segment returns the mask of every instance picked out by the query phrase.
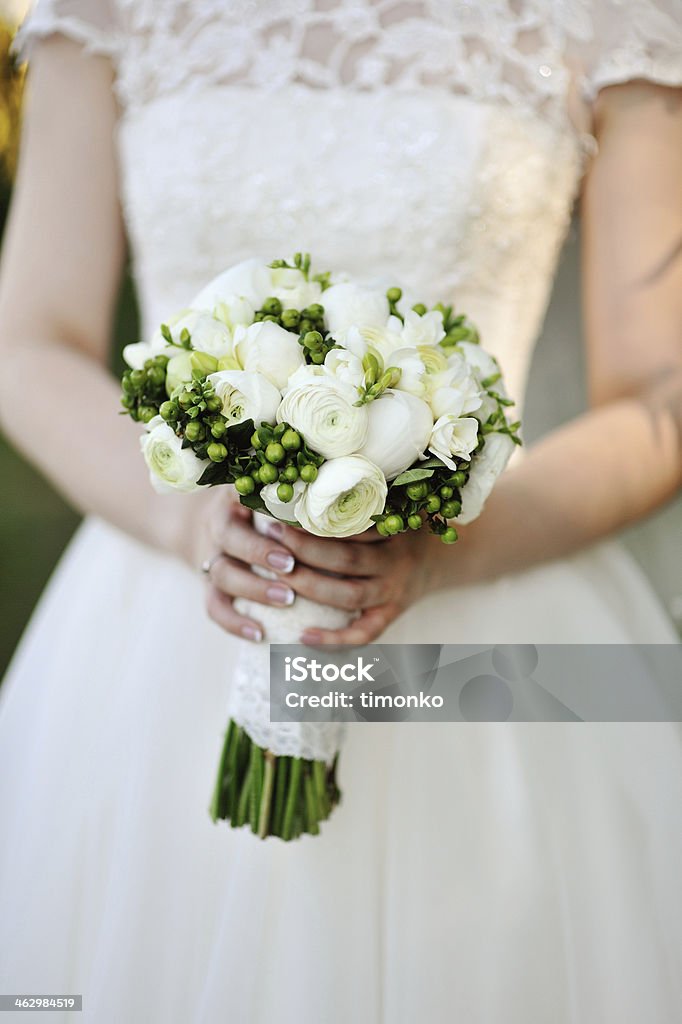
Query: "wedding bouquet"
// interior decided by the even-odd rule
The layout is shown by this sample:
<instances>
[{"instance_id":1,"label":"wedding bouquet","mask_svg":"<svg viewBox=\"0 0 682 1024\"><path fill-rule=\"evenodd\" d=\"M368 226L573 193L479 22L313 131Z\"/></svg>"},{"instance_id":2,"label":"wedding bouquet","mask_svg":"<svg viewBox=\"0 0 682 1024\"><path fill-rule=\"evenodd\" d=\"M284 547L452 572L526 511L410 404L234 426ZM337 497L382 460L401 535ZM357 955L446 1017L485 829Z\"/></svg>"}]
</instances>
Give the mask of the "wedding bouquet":
<instances>
[{"instance_id":1,"label":"wedding bouquet","mask_svg":"<svg viewBox=\"0 0 682 1024\"><path fill-rule=\"evenodd\" d=\"M383 538L426 527L449 545L457 540L456 524L475 519L518 440L519 423L507 420L508 399L496 360L481 348L475 325L450 306L408 300L399 287L376 288L327 273L312 273L309 255L296 254L292 261L245 261L213 279L186 309L166 321L149 341L125 347L122 403L126 412L146 427L140 446L157 490L189 492L204 486L232 484L260 531L267 515L322 537L346 538L374 528ZM315 833L340 798L335 772L342 735L342 723L270 723L268 649L239 641L243 648L236 663L229 718L210 810L212 818L289 840L304 832ZM298 597L291 608L271 608L238 598L236 610L262 622L269 642L297 643L305 627L342 628L353 615Z\"/></svg>"}]
</instances>

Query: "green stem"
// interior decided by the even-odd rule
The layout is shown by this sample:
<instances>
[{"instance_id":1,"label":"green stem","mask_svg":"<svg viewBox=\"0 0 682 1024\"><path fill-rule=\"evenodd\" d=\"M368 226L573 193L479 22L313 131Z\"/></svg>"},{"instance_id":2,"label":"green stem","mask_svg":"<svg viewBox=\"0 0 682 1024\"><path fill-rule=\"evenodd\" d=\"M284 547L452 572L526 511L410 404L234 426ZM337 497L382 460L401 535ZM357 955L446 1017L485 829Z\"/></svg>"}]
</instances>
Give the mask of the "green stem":
<instances>
[{"instance_id":1,"label":"green stem","mask_svg":"<svg viewBox=\"0 0 682 1024\"><path fill-rule=\"evenodd\" d=\"M252 780L252 774L249 768L245 777L242 787L238 803L237 814L236 818L233 822L234 827L240 827L246 824Z\"/></svg>"},{"instance_id":2,"label":"green stem","mask_svg":"<svg viewBox=\"0 0 682 1024\"><path fill-rule=\"evenodd\" d=\"M227 756L234 723L230 720L227 727L221 753L215 784L211 804L209 809L211 817L214 823L220 818L224 816L222 804L223 802L224 778Z\"/></svg>"},{"instance_id":3,"label":"green stem","mask_svg":"<svg viewBox=\"0 0 682 1024\"><path fill-rule=\"evenodd\" d=\"M291 763L291 770L282 831L282 837L285 841L291 839L294 825L294 818L297 806L300 785L302 764L302 759L294 756Z\"/></svg>"},{"instance_id":4,"label":"green stem","mask_svg":"<svg viewBox=\"0 0 682 1024\"><path fill-rule=\"evenodd\" d=\"M319 810L320 818L327 818L330 812L329 799L327 791L327 767L324 762L315 760L312 765L313 779L315 794Z\"/></svg>"},{"instance_id":5,"label":"green stem","mask_svg":"<svg viewBox=\"0 0 682 1024\"><path fill-rule=\"evenodd\" d=\"M275 767L275 755L270 751L266 749L264 757L264 772L262 792L260 806L260 815L258 823L258 834L260 838L264 839L268 833L268 826L272 802Z\"/></svg>"},{"instance_id":6,"label":"green stem","mask_svg":"<svg viewBox=\"0 0 682 1024\"><path fill-rule=\"evenodd\" d=\"M256 834L258 830L263 778L263 750L256 743L252 742L251 751L251 765L250 769L252 778L252 783L250 799L249 814L251 829Z\"/></svg>"},{"instance_id":7,"label":"green stem","mask_svg":"<svg viewBox=\"0 0 682 1024\"><path fill-rule=\"evenodd\" d=\"M315 794L313 784L313 780L310 773L306 772L304 778L304 791L307 826L307 831L312 834L319 834L319 816L318 809L316 805Z\"/></svg>"},{"instance_id":8,"label":"green stem","mask_svg":"<svg viewBox=\"0 0 682 1024\"><path fill-rule=\"evenodd\" d=\"M271 831L275 835L281 836L283 828L283 820L287 788L287 783L290 759L288 756L279 756L276 760L276 777L273 818Z\"/></svg>"}]
</instances>

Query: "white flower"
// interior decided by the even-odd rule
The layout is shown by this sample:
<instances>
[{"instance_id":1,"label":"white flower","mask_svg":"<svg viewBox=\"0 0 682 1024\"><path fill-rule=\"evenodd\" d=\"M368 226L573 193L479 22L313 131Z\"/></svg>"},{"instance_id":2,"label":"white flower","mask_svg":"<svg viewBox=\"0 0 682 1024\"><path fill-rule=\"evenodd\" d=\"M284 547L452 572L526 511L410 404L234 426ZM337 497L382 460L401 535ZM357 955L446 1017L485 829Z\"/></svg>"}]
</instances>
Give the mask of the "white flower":
<instances>
[{"instance_id":1,"label":"white flower","mask_svg":"<svg viewBox=\"0 0 682 1024\"><path fill-rule=\"evenodd\" d=\"M360 330L361 335L367 347L376 351L387 366L390 362L394 353L405 347L401 332L402 326L400 319L394 316L390 316L385 325L377 327L365 327Z\"/></svg>"},{"instance_id":2,"label":"white flower","mask_svg":"<svg viewBox=\"0 0 682 1024\"><path fill-rule=\"evenodd\" d=\"M404 324L401 332L403 345L410 347L416 347L420 345L431 346L436 345L445 335L443 328L443 317L441 311L433 311L420 315L410 309L404 315Z\"/></svg>"},{"instance_id":3,"label":"white flower","mask_svg":"<svg viewBox=\"0 0 682 1024\"><path fill-rule=\"evenodd\" d=\"M272 268L271 272L271 285L270 294L280 300L285 308L292 308L300 310L312 304L320 303L322 292L319 282L306 280L305 276L300 270L293 268Z\"/></svg>"},{"instance_id":4,"label":"white flower","mask_svg":"<svg viewBox=\"0 0 682 1024\"><path fill-rule=\"evenodd\" d=\"M331 286L323 294L324 317L328 330L339 344L344 344L347 333L353 326L362 331L366 328L385 328L389 315L388 301L383 293L351 283L342 283Z\"/></svg>"},{"instance_id":5,"label":"white flower","mask_svg":"<svg viewBox=\"0 0 682 1024\"><path fill-rule=\"evenodd\" d=\"M404 348L398 350L391 355L390 366L400 369L401 373L399 381L395 386L397 390L408 392L421 399L428 398L428 389L427 369L418 351L412 348Z\"/></svg>"},{"instance_id":6,"label":"white flower","mask_svg":"<svg viewBox=\"0 0 682 1024\"><path fill-rule=\"evenodd\" d=\"M229 420L228 425L233 425L252 418L257 426L264 422L274 424L281 399L281 394L266 377L256 371L234 370L223 370L209 375L207 379L212 383L216 393L223 403L222 413Z\"/></svg>"},{"instance_id":7,"label":"white flower","mask_svg":"<svg viewBox=\"0 0 682 1024\"><path fill-rule=\"evenodd\" d=\"M275 387L282 391L286 387L290 377L298 368L305 364L305 358L302 347L298 342L297 336L271 321L253 323L249 328L240 327L236 329L234 337L234 351L243 369L257 371L267 377Z\"/></svg>"},{"instance_id":8,"label":"white flower","mask_svg":"<svg viewBox=\"0 0 682 1024\"><path fill-rule=\"evenodd\" d=\"M259 309L264 301L269 296L271 287L270 268L257 259L248 259L218 275L201 290L191 304L194 309L212 312L220 303L237 298L246 299L254 309Z\"/></svg>"},{"instance_id":9,"label":"white flower","mask_svg":"<svg viewBox=\"0 0 682 1024\"><path fill-rule=\"evenodd\" d=\"M356 388L329 375L307 379L300 385L288 390L282 401L277 414L278 421L287 423L300 432L311 449L330 459L357 452L365 442L368 426L367 406L355 406L359 396Z\"/></svg>"},{"instance_id":10,"label":"white flower","mask_svg":"<svg viewBox=\"0 0 682 1024\"><path fill-rule=\"evenodd\" d=\"M387 485L383 474L379 468L361 455L351 455L330 460L321 466L315 481L306 488L296 506L296 518L302 527L317 536L341 538L358 534L372 526L372 516L383 513L387 494Z\"/></svg>"},{"instance_id":11,"label":"white flower","mask_svg":"<svg viewBox=\"0 0 682 1024\"><path fill-rule=\"evenodd\" d=\"M330 349L327 354L323 365L326 373L339 380L358 387L364 383L364 373L361 360L351 352L345 349Z\"/></svg>"},{"instance_id":12,"label":"white flower","mask_svg":"<svg viewBox=\"0 0 682 1024\"><path fill-rule=\"evenodd\" d=\"M434 378L430 401L433 412L436 419L448 414L456 416L474 412L480 408L484 395L474 374L462 356L456 353L449 357L447 369Z\"/></svg>"},{"instance_id":13,"label":"white flower","mask_svg":"<svg viewBox=\"0 0 682 1024\"><path fill-rule=\"evenodd\" d=\"M447 414L440 417L434 425L428 447L431 452L453 470L457 468L454 458L468 459L478 443L478 433L479 425L478 420L472 417L459 417L451 414Z\"/></svg>"},{"instance_id":14,"label":"white flower","mask_svg":"<svg viewBox=\"0 0 682 1024\"><path fill-rule=\"evenodd\" d=\"M366 443L359 452L379 467L389 481L393 479L417 460L427 447L433 428L433 418L428 405L410 393L388 389L381 397L368 404L369 426Z\"/></svg>"},{"instance_id":15,"label":"white flower","mask_svg":"<svg viewBox=\"0 0 682 1024\"><path fill-rule=\"evenodd\" d=\"M459 523L466 524L478 517L497 479L504 469L514 448L514 444L508 434L495 432L486 435L484 446L472 461L472 465L466 485L461 490L462 510L455 520Z\"/></svg>"},{"instance_id":16,"label":"white flower","mask_svg":"<svg viewBox=\"0 0 682 1024\"><path fill-rule=\"evenodd\" d=\"M217 303L214 310L214 316L221 321L232 331L238 326L247 326L254 322L255 311L253 306L246 298L235 296L229 296Z\"/></svg>"},{"instance_id":17,"label":"white flower","mask_svg":"<svg viewBox=\"0 0 682 1024\"><path fill-rule=\"evenodd\" d=\"M480 345L468 342L459 342L457 347L470 367L479 385L484 381L494 377L500 373L500 368L495 358L484 350ZM489 416L496 412L498 407L496 399L491 397L482 389L483 398L480 407L475 410L476 416L481 422L485 422ZM501 377L491 385L492 389L504 398L508 397L503 379Z\"/></svg>"},{"instance_id":18,"label":"white flower","mask_svg":"<svg viewBox=\"0 0 682 1024\"><path fill-rule=\"evenodd\" d=\"M170 397L176 389L186 383L189 383L192 379L191 352L186 350L180 351L175 349L176 354L169 359L166 370L166 392Z\"/></svg>"},{"instance_id":19,"label":"white flower","mask_svg":"<svg viewBox=\"0 0 682 1024\"><path fill-rule=\"evenodd\" d=\"M277 495L277 490L280 485L276 482L262 487L260 495L267 509L276 519L291 523L296 523L296 505L305 490L307 485L300 479L293 484L294 496L290 502L282 502Z\"/></svg>"},{"instance_id":20,"label":"white flower","mask_svg":"<svg viewBox=\"0 0 682 1024\"><path fill-rule=\"evenodd\" d=\"M127 345L122 352L125 362L134 369L142 368L146 360L160 354L164 354L171 357L180 353L178 347L182 342L182 334L186 329L190 336L192 348L219 358L232 352L232 333L226 325L205 312L189 309L175 315L165 322L175 345L170 345L163 336L160 329L156 331L149 342Z\"/></svg>"},{"instance_id":21,"label":"white flower","mask_svg":"<svg viewBox=\"0 0 682 1024\"><path fill-rule=\"evenodd\" d=\"M169 493L174 491L189 492L197 489L197 482L207 465L198 459L191 448L182 449L182 441L160 416L155 416L147 426L147 432L143 434L140 440L142 453L150 471L151 483L159 493Z\"/></svg>"}]
</instances>

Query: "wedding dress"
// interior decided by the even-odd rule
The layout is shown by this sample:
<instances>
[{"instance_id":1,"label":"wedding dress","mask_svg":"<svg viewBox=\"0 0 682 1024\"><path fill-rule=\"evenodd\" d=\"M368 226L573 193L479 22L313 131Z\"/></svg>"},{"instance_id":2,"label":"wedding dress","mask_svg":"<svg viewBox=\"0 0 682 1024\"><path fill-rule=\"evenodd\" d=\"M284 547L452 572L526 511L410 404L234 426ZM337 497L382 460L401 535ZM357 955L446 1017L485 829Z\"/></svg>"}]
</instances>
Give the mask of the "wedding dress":
<instances>
[{"instance_id":1,"label":"wedding dress","mask_svg":"<svg viewBox=\"0 0 682 1024\"><path fill-rule=\"evenodd\" d=\"M673 1024L682 1015L682 738L675 724L361 724L350 726L339 770L345 799L319 835L286 844L210 822L208 805L223 732L237 642L207 619L199 577L92 517L83 523L47 587L0 692L0 991L83 994L86 1022L366 1024L461 1021L471 1024ZM59 32L112 59L121 111L117 129L121 190L146 335L221 269L251 255L271 258L309 249L318 265L401 282L430 301L449 296L480 325L484 343L500 358L518 408L580 176L593 143L583 114L601 86L636 78L682 85L682 43L678 0L428 2L149 0L45 0L29 18L21 37L27 54L37 38ZM673 642L674 632L638 568L612 540L547 566L421 600L392 627L385 640L456 643Z\"/></svg>"}]
</instances>

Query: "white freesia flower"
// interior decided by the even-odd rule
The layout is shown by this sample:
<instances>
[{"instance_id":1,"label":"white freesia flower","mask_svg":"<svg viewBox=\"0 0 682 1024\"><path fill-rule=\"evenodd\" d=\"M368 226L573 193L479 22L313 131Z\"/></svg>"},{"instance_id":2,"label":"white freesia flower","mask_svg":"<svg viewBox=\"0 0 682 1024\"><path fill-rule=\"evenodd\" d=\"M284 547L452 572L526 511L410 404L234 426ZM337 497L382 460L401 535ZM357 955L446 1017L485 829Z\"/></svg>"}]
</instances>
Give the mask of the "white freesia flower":
<instances>
[{"instance_id":1,"label":"white freesia flower","mask_svg":"<svg viewBox=\"0 0 682 1024\"><path fill-rule=\"evenodd\" d=\"M267 509L276 519L290 523L297 523L296 506L307 486L300 478L293 485L294 496L290 502L282 502L277 495L277 490L280 485L276 482L262 487L260 495Z\"/></svg>"},{"instance_id":2,"label":"white freesia flower","mask_svg":"<svg viewBox=\"0 0 682 1024\"><path fill-rule=\"evenodd\" d=\"M387 494L387 486L384 475L378 467L361 455L350 455L333 459L322 465L314 482L308 485L296 505L296 518L302 527L315 535L325 537L345 537L362 533L372 525L372 516L383 513Z\"/></svg>"},{"instance_id":3,"label":"white freesia flower","mask_svg":"<svg viewBox=\"0 0 682 1024\"><path fill-rule=\"evenodd\" d=\"M163 336L159 327L148 342L133 343L125 346L122 353L125 362L131 369L142 369L146 360L161 354L171 355L178 350L169 344ZM187 308L166 319L166 326L168 326L174 341L178 343L181 328L176 327L191 315L192 311Z\"/></svg>"},{"instance_id":4,"label":"white freesia flower","mask_svg":"<svg viewBox=\"0 0 682 1024\"><path fill-rule=\"evenodd\" d=\"M480 408L484 395L480 388L479 383L463 356L456 353L448 358L448 368L434 378L430 400L431 406L436 419L448 414L458 416L475 412Z\"/></svg>"},{"instance_id":5,"label":"white freesia flower","mask_svg":"<svg viewBox=\"0 0 682 1024\"><path fill-rule=\"evenodd\" d=\"M254 320L255 311L253 306L246 298L237 296L228 296L217 303L213 312L215 317L226 325L232 331L238 326L249 326Z\"/></svg>"},{"instance_id":6,"label":"white freesia flower","mask_svg":"<svg viewBox=\"0 0 682 1024\"><path fill-rule=\"evenodd\" d=\"M218 275L201 290L191 304L194 309L212 312L220 303L237 298L246 299L254 309L258 309L270 294L271 284L271 269L258 259L248 259Z\"/></svg>"},{"instance_id":7,"label":"white freesia flower","mask_svg":"<svg viewBox=\"0 0 682 1024\"><path fill-rule=\"evenodd\" d=\"M358 400L357 388L326 374L305 379L302 384L288 390L282 401L277 414L278 421L287 423L301 433L309 447L329 460L356 452L363 446L367 435L368 425L367 407L353 404Z\"/></svg>"},{"instance_id":8,"label":"white freesia flower","mask_svg":"<svg viewBox=\"0 0 682 1024\"><path fill-rule=\"evenodd\" d=\"M343 345L350 329L354 327L363 332L367 328L385 328L389 315L389 305L385 295L380 292L351 283L341 283L332 286L325 291L323 296L324 316L327 329L337 342Z\"/></svg>"},{"instance_id":9,"label":"white freesia flower","mask_svg":"<svg viewBox=\"0 0 682 1024\"><path fill-rule=\"evenodd\" d=\"M256 371L238 370L223 370L209 375L207 379L212 383L216 393L223 403L222 413L228 419L228 425L233 425L252 418L257 426L264 422L274 424L281 399L281 394L266 377Z\"/></svg>"},{"instance_id":10,"label":"white freesia flower","mask_svg":"<svg viewBox=\"0 0 682 1024\"><path fill-rule=\"evenodd\" d=\"M323 366L326 373L339 380L358 387L364 383L364 372L361 360L351 352L345 349L331 349L326 356Z\"/></svg>"},{"instance_id":11,"label":"white freesia flower","mask_svg":"<svg viewBox=\"0 0 682 1024\"><path fill-rule=\"evenodd\" d=\"M218 358L230 354L232 350L232 333L226 325L211 315L201 311L189 309L171 317L166 323L175 344L170 346L159 330L155 331L150 341L124 346L123 355L125 362L134 369L142 368L146 360L160 354L164 354L170 357L179 354L178 346L182 344L182 334L186 329L190 336L192 348L204 352Z\"/></svg>"},{"instance_id":12,"label":"white freesia flower","mask_svg":"<svg viewBox=\"0 0 682 1024\"><path fill-rule=\"evenodd\" d=\"M473 460L467 483L461 490L462 510L456 518L457 523L467 524L478 517L496 481L504 469L514 449L514 443L507 434L495 432L487 435L484 446Z\"/></svg>"},{"instance_id":13,"label":"white freesia flower","mask_svg":"<svg viewBox=\"0 0 682 1024\"><path fill-rule=\"evenodd\" d=\"M461 353L478 381L479 385L484 381L494 377L500 373L500 368L495 358L484 350L480 345L468 342L459 342L456 349ZM489 416L496 412L498 407L496 400L483 391L481 406L475 410L476 416L481 422L485 422ZM501 377L490 386L503 398L509 397L503 380Z\"/></svg>"},{"instance_id":14,"label":"white freesia flower","mask_svg":"<svg viewBox=\"0 0 682 1024\"><path fill-rule=\"evenodd\" d=\"M361 454L378 466L389 481L413 464L426 449L433 430L433 418L429 406L423 401L410 393L389 389L379 398L368 404L369 426L366 443L360 450Z\"/></svg>"},{"instance_id":15,"label":"white freesia flower","mask_svg":"<svg viewBox=\"0 0 682 1024\"><path fill-rule=\"evenodd\" d=\"M270 294L280 300L285 308L294 308L300 310L307 306L321 302L322 290L319 282L306 280L305 275L299 270L295 268L274 268L270 270L271 284Z\"/></svg>"},{"instance_id":16,"label":"white freesia flower","mask_svg":"<svg viewBox=\"0 0 682 1024\"><path fill-rule=\"evenodd\" d=\"M196 490L198 480L206 468L206 464L199 460L191 448L182 449L182 441L160 416L156 416L147 425L147 431L140 437L141 449L146 463L149 468L151 482L158 493L187 492Z\"/></svg>"},{"instance_id":17,"label":"white freesia flower","mask_svg":"<svg viewBox=\"0 0 682 1024\"><path fill-rule=\"evenodd\" d=\"M394 386L398 390L408 392L421 399L427 398L429 393L427 369L418 351L411 348L402 348L391 354L390 365L401 371L399 382Z\"/></svg>"},{"instance_id":18,"label":"white freesia flower","mask_svg":"<svg viewBox=\"0 0 682 1024\"><path fill-rule=\"evenodd\" d=\"M192 380L191 352L186 350L181 351L174 349L175 355L171 356L167 365L166 372L166 392L170 397L177 388Z\"/></svg>"},{"instance_id":19,"label":"white freesia flower","mask_svg":"<svg viewBox=\"0 0 682 1024\"><path fill-rule=\"evenodd\" d=\"M247 328L241 327L236 329L234 337L234 350L240 364L246 370L253 370L263 374L281 391L286 387L290 377L297 369L305 364L305 356L296 336L272 321L261 321L253 324Z\"/></svg>"},{"instance_id":20,"label":"white freesia flower","mask_svg":"<svg viewBox=\"0 0 682 1024\"><path fill-rule=\"evenodd\" d=\"M456 470L455 458L468 459L478 443L478 420L472 417L459 417L451 414L447 414L440 417L434 425L428 447L430 451L450 468Z\"/></svg>"},{"instance_id":21,"label":"white freesia flower","mask_svg":"<svg viewBox=\"0 0 682 1024\"><path fill-rule=\"evenodd\" d=\"M446 335L443 326L443 317L441 311L433 311L420 315L410 309L404 315L404 323L401 333L403 345L413 347L422 345L427 346L434 346Z\"/></svg>"}]
</instances>

